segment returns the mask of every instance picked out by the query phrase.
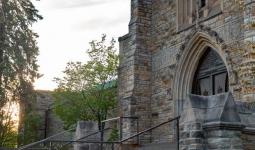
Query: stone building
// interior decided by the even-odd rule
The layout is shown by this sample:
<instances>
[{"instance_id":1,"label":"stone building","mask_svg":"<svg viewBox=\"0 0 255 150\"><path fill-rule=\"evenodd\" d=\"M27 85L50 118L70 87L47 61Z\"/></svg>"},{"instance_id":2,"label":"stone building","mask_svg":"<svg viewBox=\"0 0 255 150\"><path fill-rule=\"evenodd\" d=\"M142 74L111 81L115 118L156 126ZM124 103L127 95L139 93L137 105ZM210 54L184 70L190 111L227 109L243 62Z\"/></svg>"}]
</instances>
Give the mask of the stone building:
<instances>
[{"instance_id":1,"label":"stone building","mask_svg":"<svg viewBox=\"0 0 255 150\"><path fill-rule=\"evenodd\" d=\"M22 110L20 110L20 118L24 118L19 122L19 146L24 146L22 145L27 144L42 140L47 138L56 134L64 131L63 127L63 123L58 116L56 116L52 109L53 101L52 93L51 91L41 90L36 90L32 96L31 94L31 98L29 102L28 100L28 104L20 104L20 108L22 108Z\"/></svg>"},{"instance_id":2,"label":"stone building","mask_svg":"<svg viewBox=\"0 0 255 150\"><path fill-rule=\"evenodd\" d=\"M19 133L20 139L19 148L23 150L24 149L47 149L47 147L56 148L60 147L65 150L65 149L72 150L72 144L67 144L67 141L73 140L74 134L73 128L68 130L64 129L64 122L55 114L54 109L54 100L52 91L42 90L36 90L34 93L33 98L30 102L29 107L27 107L31 112L23 114L25 118L24 125ZM55 141L60 141L63 143L62 145Z\"/></svg>"},{"instance_id":3,"label":"stone building","mask_svg":"<svg viewBox=\"0 0 255 150\"><path fill-rule=\"evenodd\" d=\"M59 117L54 113L52 108L53 103L52 92L50 91L37 90L36 93L36 99L35 110L37 114L38 114L40 119L39 121L40 127L38 130L38 139L36 140L41 140L49 137L64 131L63 127L63 123Z\"/></svg>"},{"instance_id":4,"label":"stone building","mask_svg":"<svg viewBox=\"0 0 255 150\"><path fill-rule=\"evenodd\" d=\"M120 46L120 61L118 91L119 103L122 116L139 116L140 131L154 126L169 119L180 115L180 144L181 149L243 149L248 150L255 148L255 51L253 44L255 37L254 27L255 17L255 0L240 1L232 0L131 0L131 19L129 25L129 33L119 38ZM176 140L175 127L169 125L154 130L141 137L141 142L163 143ZM136 132L136 123L127 120L124 124L124 138Z\"/></svg>"}]
</instances>

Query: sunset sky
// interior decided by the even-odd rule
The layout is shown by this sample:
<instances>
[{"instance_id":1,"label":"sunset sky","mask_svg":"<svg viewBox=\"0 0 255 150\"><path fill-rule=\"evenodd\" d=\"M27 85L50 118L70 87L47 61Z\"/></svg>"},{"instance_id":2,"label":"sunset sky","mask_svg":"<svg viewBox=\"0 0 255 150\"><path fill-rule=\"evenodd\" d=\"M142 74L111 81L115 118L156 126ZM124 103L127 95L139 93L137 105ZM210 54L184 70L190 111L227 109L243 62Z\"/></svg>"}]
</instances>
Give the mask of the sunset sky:
<instances>
[{"instance_id":1,"label":"sunset sky","mask_svg":"<svg viewBox=\"0 0 255 150\"><path fill-rule=\"evenodd\" d=\"M38 59L38 64L40 65L39 72L44 76L35 82L35 89L46 90L53 90L57 85L52 81L54 77L59 77L63 76L62 72L69 61L81 61L85 62L87 60L86 51L89 48L88 43L92 40L99 39L103 33L107 34L108 38L114 37L116 39L128 32L128 24L130 16L130 0L39 0L41 1L32 0L44 19L33 25L33 30L39 34L38 44L40 52Z\"/></svg>"}]
</instances>

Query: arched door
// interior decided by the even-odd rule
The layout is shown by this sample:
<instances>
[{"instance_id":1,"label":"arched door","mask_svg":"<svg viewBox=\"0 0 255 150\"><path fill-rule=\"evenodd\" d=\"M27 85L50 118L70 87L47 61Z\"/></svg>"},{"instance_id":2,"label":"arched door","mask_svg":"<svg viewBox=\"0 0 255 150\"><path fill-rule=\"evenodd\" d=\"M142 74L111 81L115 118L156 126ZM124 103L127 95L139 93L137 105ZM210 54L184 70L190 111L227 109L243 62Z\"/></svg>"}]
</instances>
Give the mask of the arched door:
<instances>
[{"instance_id":1,"label":"arched door","mask_svg":"<svg viewBox=\"0 0 255 150\"><path fill-rule=\"evenodd\" d=\"M193 84L192 93L194 94L208 96L226 92L228 91L228 75L226 67L223 61L220 57L215 51L210 48L207 48L206 52L204 54L201 58L199 62L199 64L194 77Z\"/></svg>"}]
</instances>

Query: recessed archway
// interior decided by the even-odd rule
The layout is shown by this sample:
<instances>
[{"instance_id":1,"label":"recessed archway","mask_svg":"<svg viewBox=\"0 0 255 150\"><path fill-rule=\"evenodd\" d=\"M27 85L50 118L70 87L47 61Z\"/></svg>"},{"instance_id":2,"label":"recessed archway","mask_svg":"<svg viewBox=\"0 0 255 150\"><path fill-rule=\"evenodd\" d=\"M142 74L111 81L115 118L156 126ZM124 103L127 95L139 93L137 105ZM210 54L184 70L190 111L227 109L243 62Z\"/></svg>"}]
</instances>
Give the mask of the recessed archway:
<instances>
[{"instance_id":1,"label":"recessed archway","mask_svg":"<svg viewBox=\"0 0 255 150\"><path fill-rule=\"evenodd\" d=\"M228 78L227 68L226 68L225 64L219 55L212 48L208 47L207 47L204 53L200 59L193 79L192 90L192 94L207 96L228 92L229 87Z\"/></svg>"},{"instance_id":2,"label":"recessed archway","mask_svg":"<svg viewBox=\"0 0 255 150\"><path fill-rule=\"evenodd\" d=\"M198 33L194 34L185 47L186 47L181 55L181 57L178 62L174 77L174 81L172 89L173 89L173 98L175 102L175 111L176 115L179 115L182 109L184 101L187 97L188 95L192 93L193 82L195 74L199 64L199 61L204 54L208 47L209 47L218 54L224 63L226 67L227 71L228 70L227 61L225 55L225 54L222 49L221 45L219 45L215 39L210 37L208 34L201 32L196 32Z\"/></svg>"}]
</instances>

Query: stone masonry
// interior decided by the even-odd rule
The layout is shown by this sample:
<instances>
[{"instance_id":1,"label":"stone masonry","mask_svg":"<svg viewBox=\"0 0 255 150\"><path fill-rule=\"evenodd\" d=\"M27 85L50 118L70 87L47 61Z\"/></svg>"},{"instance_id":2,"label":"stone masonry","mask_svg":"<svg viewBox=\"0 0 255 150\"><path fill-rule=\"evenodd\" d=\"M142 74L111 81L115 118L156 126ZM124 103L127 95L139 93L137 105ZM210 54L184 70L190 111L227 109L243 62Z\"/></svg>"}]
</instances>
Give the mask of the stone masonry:
<instances>
[{"instance_id":1,"label":"stone masonry","mask_svg":"<svg viewBox=\"0 0 255 150\"><path fill-rule=\"evenodd\" d=\"M229 109L236 108L235 116L238 116L240 120L240 126L225 124L206 124L203 119L198 122L194 120L195 124L182 122L186 126L192 126L188 130L187 136L201 136L202 140L194 141L196 143L190 146L181 145L186 149L241 149L250 150L255 149L255 145L253 141L255 137L254 119L255 89L255 54L254 47L251 43L255 41L255 33L250 24L254 22L255 14L255 0L245 0L243 6L237 5L235 0L217 0L213 1L209 0L204 1L194 0L131 0L131 19L129 25L129 33L119 38L120 46L120 59L118 91L118 96L120 108L120 112L122 116L138 116L140 123L140 131L158 124L176 116L181 115L181 121L186 119L185 111L193 108L190 104L188 108L184 105L189 99L190 94L192 94L192 86L194 78L199 62L207 47L212 48L222 59L227 69L228 79L228 92L232 94L233 105ZM151 142L158 143L176 141L174 127L169 125L157 129L141 137L141 141L145 143ZM131 121L125 121L123 130L125 138L136 132L136 124ZM230 145L226 147L217 147L218 143L227 143ZM230 119L234 115L230 113L225 116ZM203 1L206 4L201 9Z\"/></svg>"},{"instance_id":2,"label":"stone masonry","mask_svg":"<svg viewBox=\"0 0 255 150\"><path fill-rule=\"evenodd\" d=\"M79 140L83 138L88 135L95 133L98 131L98 127L97 123L90 121L80 121L78 122L77 123L76 132L74 138L75 140ZM99 150L100 148L100 144L90 143L74 143L73 146L74 146L74 150ZM100 140L100 133L94 135L89 137L90 138L86 138L86 141L95 141L99 142Z\"/></svg>"},{"instance_id":3,"label":"stone masonry","mask_svg":"<svg viewBox=\"0 0 255 150\"><path fill-rule=\"evenodd\" d=\"M37 130L38 137L39 138L35 140L41 140L49 137L64 131L64 125L60 118L54 113L52 108L53 102L53 98L50 91L46 91L38 90L36 92L36 102L35 107L37 115L38 114L40 119L39 120L40 127L38 131ZM73 135L64 134L66 135L62 135L62 137L57 137L56 141L57 140L66 139L70 139L72 136Z\"/></svg>"}]
</instances>

